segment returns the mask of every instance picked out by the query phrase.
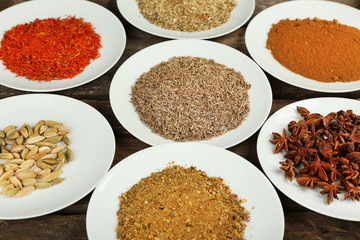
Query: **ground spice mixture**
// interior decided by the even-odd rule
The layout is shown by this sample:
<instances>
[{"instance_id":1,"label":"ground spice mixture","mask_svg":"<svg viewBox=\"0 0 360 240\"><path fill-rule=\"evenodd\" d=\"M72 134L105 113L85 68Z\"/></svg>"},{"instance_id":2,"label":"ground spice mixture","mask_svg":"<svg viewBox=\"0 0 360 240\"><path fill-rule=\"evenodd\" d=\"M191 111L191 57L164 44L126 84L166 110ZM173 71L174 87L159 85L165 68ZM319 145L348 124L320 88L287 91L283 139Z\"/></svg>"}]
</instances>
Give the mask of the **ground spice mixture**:
<instances>
[{"instance_id":1,"label":"ground spice mixture","mask_svg":"<svg viewBox=\"0 0 360 240\"><path fill-rule=\"evenodd\" d=\"M176 141L193 141L209 139L223 134L239 126L249 113L249 99L247 91L250 87L241 74L233 69L229 69L224 65L216 63L215 61L197 57L174 57L169 60L161 63L151 68L149 72L142 74L136 81L132 89L131 100L141 121L151 129L154 133L171 140Z\"/></svg>"},{"instance_id":2,"label":"ground spice mixture","mask_svg":"<svg viewBox=\"0 0 360 240\"><path fill-rule=\"evenodd\" d=\"M194 32L205 31L219 26L225 23L229 20L232 11L237 5L236 0L164 0L160 1L156 0L137 0L140 12L149 22L163 28L171 30L186 32Z\"/></svg>"},{"instance_id":3,"label":"ground spice mixture","mask_svg":"<svg viewBox=\"0 0 360 240\"><path fill-rule=\"evenodd\" d=\"M38 19L29 23L22 24L15 26L5 33L1 42L0 54L0 58L7 69L16 74L31 80L47 81L54 80L59 80L68 78L72 78L82 72L91 61L99 57L99 50L101 47L101 37L94 30L92 25L81 18L71 17L67 17L62 19L58 18Z\"/></svg>"},{"instance_id":4,"label":"ground spice mixture","mask_svg":"<svg viewBox=\"0 0 360 240\"><path fill-rule=\"evenodd\" d=\"M327 195L327 203L329 204L335 199L339 199L338 194L345 192L344 199L350 199L360 201L360 116L355 114L352 110L331 112L325 116L317 113L310 113L305 107L297 107L297 110L303 119L297 121L293 120L288 123L289 136L284 128L282 134L273 132L273 140L269 140L275 145L274 153L278 153L284 149L285 153L284 157L286 160L280 162L281 168L285 173L285 175L291 182L295 177L297 182L300 186L313 188L317 187L322 189L319 193Z\"/></svg>"},{"instance_id":5,"label":"ground spice mixture","mask_svg":"<svg viewBox=\"0 0 360 240\"><path fill-rule=\"evenodd\" d=\"M269 32L266 47L271 50L273 57L281 64L290 70L305 77L322 82L347 82L360 80L360 42L360 30L356 28L340 24L336 20L330 21L322 20L315 18L312 20L308 19L298 19L294 20L284 19L273 25Z\"/></svg>"},{"instance_id":6,"label":"ground spice mixture","mask_svg":"<svg viewBox=\"0 0 360 240\"><path fill-rule=\"evenodd\" d=\"M223 182L222 178L212 177L208 177L205 172L200 171L193 167L187 168L176 166L166 167L162 172L153 173L148 177L141 180L129 190L120 196L120 208L118 212L118 225L116 229L117 239L235 239L243 239L246 223L249 219L249 212L240 205L245 200L239 200Z\"/></svg>"}]
</instances>

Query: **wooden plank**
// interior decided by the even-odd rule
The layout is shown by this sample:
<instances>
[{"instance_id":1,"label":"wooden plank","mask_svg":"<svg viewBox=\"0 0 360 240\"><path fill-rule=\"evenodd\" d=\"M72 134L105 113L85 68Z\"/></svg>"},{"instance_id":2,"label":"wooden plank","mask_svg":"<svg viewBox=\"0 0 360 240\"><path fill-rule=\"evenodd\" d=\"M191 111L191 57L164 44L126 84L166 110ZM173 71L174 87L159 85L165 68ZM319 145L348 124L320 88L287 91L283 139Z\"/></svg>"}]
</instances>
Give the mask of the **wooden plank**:
<instances>
[{"instance_id":1,"label":"wooden plank","mask_svg":"<svg viewBox=\"0 0 360 240\"><path fill-rule=\"evenodd\" d=\"M360 223L348 221L327 217L313 212L287 212L285 215L285 223L286 229L284 239L301 239L314 240L337 239L356 240L360 239L360 233L359 229Z\"/></svg>"},{"instance_id":2,"label":"wooden plank","mask_svg":"<svg viewBox=\"0 0 360 240\"><path fill-rule=\"evenodd\" d=\"M108 72L89 83L75 88L56 92L58 94L75 98L89 104L100 112L109 122L114 132L116 140L116 151L112 166L128 156L149 146L131 135L119 122L112 111L109 100L109 90L112 79L116 71L121 65L125 61L135 53L144 48L169 39L151 35L140 30L133 26L122 17L117 7L115 0L92 0L108 9L120 19L126 30L127 38L126 48L121 58ZM87 239L86 228L86 213L91 193L79 201L57 212L40 217L30 219L6 221L0 219L0 239ZM312 211L298 204L277 190L284 209L285 223L285 239L350 239L360 239L360 222L346 221L325 216ZM284 106L290 103L303 99L318 97L343 97L358 99L360 95L360 91L345 93L333 94L323 93L302 89L292 86L266 74L272 88L274 98L270 115ZM229 149L231 151L243 157L253 164L262 171L256 152L256 143L259 130L254 135L245 141ZM244 37L247 24L230 34L210 40L230 46L249 56L245 43ZM277 3L284 2L286 0L257 0L255 11L252 18L261 11ZM28 93L29 92L16 90L0 86L0 99L11 96ZM25 0L1 0L0 5L0 11L17 3L25 2ZM343 3L360 9L360 2L356 0L338 0L337 2ZM266 201L266 195L263 200Z\"/></svg>"},{"instance_id":3,"label":"wooden plank","mask_svg":"<svg viewBox=\"0 0 360 240\"><path fill-rule=\"evenodd\" d=\"M0 239L9 240L25 239L30 240L61 239L75 239L73 240L87 239L86 228L86 214L78 215L64 215L52 214L46 216L29 219L12 221L8 221L0 220Z\"/></svg>"}]
</instances>

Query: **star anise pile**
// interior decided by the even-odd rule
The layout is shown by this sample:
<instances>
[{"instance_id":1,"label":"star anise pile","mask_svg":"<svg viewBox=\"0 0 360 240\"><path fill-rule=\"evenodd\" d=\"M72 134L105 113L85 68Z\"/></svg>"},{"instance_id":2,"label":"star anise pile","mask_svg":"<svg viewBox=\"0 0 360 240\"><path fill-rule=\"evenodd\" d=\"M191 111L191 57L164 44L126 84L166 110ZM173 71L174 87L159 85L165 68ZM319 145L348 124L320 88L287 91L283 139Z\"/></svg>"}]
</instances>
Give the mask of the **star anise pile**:
<instances>
[{"instance_id":1,"label":"star anise pile","mask_svg":"<svg viewBox=\"0 0 360 240\"><path fill-rule=\"evenodd\" d=\"M330 204L334 198L338 199L338 193L346 192L343 199L349 199L360 201L360 178L359 173L360 165L360 116L354 114L352 110L332 112L325 116L317 113L310 113L305 107L297 107L297 111L301 115L303 119L298 121L291 121L288 125L289 136L284 128L282 134L272 132L273 140L269 141L275 145L274 153L278 153L283 150L286 152L284 156L286 160L280 162L281 166L280 169L284 170L286 178L291 181L297 176L296 180L299 185L313 188L316 187L322 188L321 194L327 194L327 203Z\"/></svg>"}]
</instances>

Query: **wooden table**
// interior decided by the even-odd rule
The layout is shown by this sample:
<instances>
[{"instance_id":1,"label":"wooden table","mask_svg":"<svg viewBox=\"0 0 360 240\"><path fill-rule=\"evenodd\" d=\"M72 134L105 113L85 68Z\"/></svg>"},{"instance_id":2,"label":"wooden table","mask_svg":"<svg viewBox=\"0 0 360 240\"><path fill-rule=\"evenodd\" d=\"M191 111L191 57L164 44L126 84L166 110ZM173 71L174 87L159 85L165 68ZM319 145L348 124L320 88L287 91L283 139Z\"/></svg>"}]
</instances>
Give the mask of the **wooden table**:
<instances>
[{"instance_id":1,"label":"wooden table","mask_svg":"<svg viewBox=\"0 0 360 240\"><path fill-rule=\"evenodd\" d=\"M134 137L122 127L112 112L109 101L109 89L112 78L121 64L136 52L148 46L167 40L144 32L134 27L121 16L117 8L116 0L92 0L108 9L120 19L126 30L127 42L123 55L113 68L97 79L89 83L79 87L54 93L78 99L92 106L104 115L111 125L115 134L117 146L113 165L130 155L149 146ZM0 239L87 239L86 228L86 212L91 193L78 202L61 210L45 216L22 220L0 220ZM284 239L360 239L360 222L345 221L325 216L306 209L287 197L277 190L283 206L285 218L285 230ZM273 102L271 113L292 102L313 97L345 97L359 100L360 91L332 94L323 93L301 89L287 84L267 74L273 93ZM256 151L256 143L258 131L251 138L229 149L229 150L243 157L251 162L261 170ZM210 40L233 47L248 55L244 40L244 36L246 28L246 23L243 27L225 36ZM257 0L254 15L270 6L285 1L279 0ZM28 93L0 86L0 99L8 97ZM24 2L24 0L0 0L0 11L18 3ZM334 2L343 3L360 9L360 2L356 0L338 0Z\"/></svg>"}]
</instances>

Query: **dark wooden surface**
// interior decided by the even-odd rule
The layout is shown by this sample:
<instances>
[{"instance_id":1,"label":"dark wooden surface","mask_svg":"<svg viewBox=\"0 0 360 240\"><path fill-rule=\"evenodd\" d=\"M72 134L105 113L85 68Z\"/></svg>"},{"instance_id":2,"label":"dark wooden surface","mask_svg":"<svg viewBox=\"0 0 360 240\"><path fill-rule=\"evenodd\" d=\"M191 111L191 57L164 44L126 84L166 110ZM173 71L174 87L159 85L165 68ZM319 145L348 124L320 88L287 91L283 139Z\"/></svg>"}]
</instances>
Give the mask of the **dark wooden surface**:
<instances>
[{"instance_id":1,"label":"dark wooden surface","mask_svg":"<svg viewBox=\"0 0 360 240\"><path fill-rule=\"evenodd\" d=\"M110 106L108 93L112 78L116 71L123 62L136 52L150 45L167 40L144 32L134 27L121 16L117 8L116 0L92 0L108 9L120 19L126 30L127 42L125 50L122 56L115 66L102 76L86 85L53 93L75 98L91 105L103 114L111 125L115 133L117 146L113 165L135 152L148 147L148 145L135 138L122 127L115 117ZM91 193L69 207L45 216L23 220L0 220L0 239L87 239L86 228L86 212ZM288 240L293 239L346 239L351 240L360 239L360 222L346 221L328 217L309 210L296 203L278 191L283 206L285 219L285 230L284 239ZM267 74L273 93L273 105L270 115L275 111L284 106L295 101L309 98L330 96L360 99L360 91L335 94L322 93L301 89L287 84ZM257 132L247 140L229 149L245 158L261 169L256 153L256 146ZM237 49L248 55L244 40L244 36L246 25L225 36L210 40L222 43ZM254 15L270 6L285 1L277 0L257 0ZM0 85L0 99L11 96L23 94L28 92L15 90ZM0 11L18 3L24 2L24 0L0 0ZM333 2L339 2L360 9L360 0L339 0ZM5 206L0 206L0 210Z\"/></svg>"}]
</instances>

